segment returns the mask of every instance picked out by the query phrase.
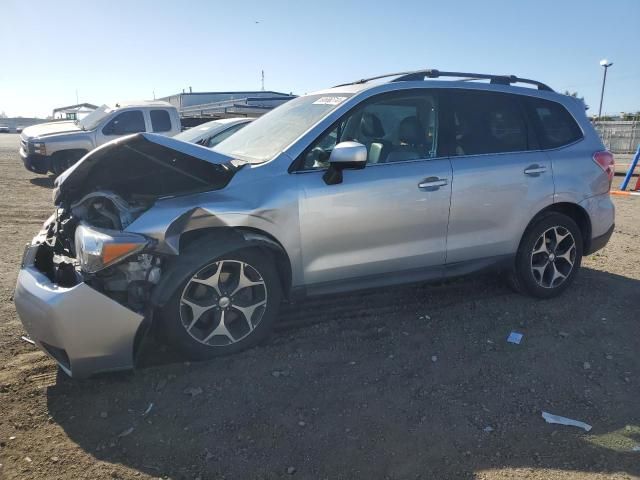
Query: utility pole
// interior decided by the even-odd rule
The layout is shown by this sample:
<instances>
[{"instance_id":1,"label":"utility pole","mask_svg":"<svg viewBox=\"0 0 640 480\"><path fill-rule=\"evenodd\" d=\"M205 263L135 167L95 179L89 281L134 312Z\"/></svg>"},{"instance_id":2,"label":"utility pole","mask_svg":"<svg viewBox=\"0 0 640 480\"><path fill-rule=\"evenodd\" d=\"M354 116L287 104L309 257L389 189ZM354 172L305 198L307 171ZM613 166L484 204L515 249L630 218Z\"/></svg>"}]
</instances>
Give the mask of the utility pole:
<instances>
[{"instance_id":1,"label":"utility pole","mask_svg":"<svg viewBox=\"0 0 640 480\"><path fill-rule=\"evenodd\" d=\"M613 65L613 62L610 62L606 59L604 59L600 61L600 65L604 68L603 80L602 85L600 103L599 108L598 119L602 118L601 117L602 108L603 102L603 98L605 87L607 73L607 69Z\"/></svg>"},{"instance_id":2,"label":"utility pole","mask_svg":"<svg viewBox=\"0 0 640 480\"><path fill-rule=\"evenodd\" d=\"M76 95L76 105L80 103L79 102L78 90L77 87L75 91Z\"/></svg>"},{"instance_id":3,"label":"utility pole","mask_svg":"<svg viewBox=\"0 0 640 480\"><path fill-rule=\"evenodd\" d=\"M264 70L262 70L261 73L261 90L263 91L265 90L264 85Z\"/></svg>"}]
</instances>

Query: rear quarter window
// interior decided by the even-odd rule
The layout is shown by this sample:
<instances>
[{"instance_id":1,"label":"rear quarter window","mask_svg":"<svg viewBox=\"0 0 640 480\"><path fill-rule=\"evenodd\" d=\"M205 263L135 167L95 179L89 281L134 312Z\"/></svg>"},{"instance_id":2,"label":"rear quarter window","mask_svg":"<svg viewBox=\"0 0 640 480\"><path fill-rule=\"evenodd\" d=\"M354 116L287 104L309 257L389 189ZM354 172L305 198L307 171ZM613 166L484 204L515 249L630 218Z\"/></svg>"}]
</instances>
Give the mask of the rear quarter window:
<instances>
[{"instance_id":1,"label":"rear quarter window","mask_svg":"<svg viewBox=\"0 0 640 480\"><path fill-rule=\"evenodd\" d=\"M557 102L534 98L528 98L527 100L534 123L537 127L540 145L544 149L549 149L558 148L575 142L583 138L582 132L576 121L563 105Z\"/></svg>"},{"instance_id":2,"label":"rear quarter window","mask_svg":"<svg viewBox=\"0 0 640 480\"><path fill-rule=\"evenodd\" d=\"M169 114L166 110L151 110L150 115L153 131L154 132L166 132L171 130L171 122Z\"/></svg>"}]
</instances>

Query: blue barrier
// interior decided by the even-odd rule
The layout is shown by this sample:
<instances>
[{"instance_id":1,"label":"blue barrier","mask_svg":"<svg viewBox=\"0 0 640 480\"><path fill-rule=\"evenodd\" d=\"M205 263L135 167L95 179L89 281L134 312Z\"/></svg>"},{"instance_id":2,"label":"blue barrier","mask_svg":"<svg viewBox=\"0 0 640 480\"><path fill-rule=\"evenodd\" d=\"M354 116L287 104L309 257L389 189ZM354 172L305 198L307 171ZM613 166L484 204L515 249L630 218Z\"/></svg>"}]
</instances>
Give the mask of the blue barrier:
<instances>
[{"instance_id":1,"label":"blue barrier","mask_svg":"<svg viewBox=\"0 0 640 480\"><path fill-rule=\"evenodd\" d=\"M620 190L622 191L626 190L626 189L634 171L640 160L640 144L635 154L623 181L620 185Z\"/></svg>"}]
</instances>

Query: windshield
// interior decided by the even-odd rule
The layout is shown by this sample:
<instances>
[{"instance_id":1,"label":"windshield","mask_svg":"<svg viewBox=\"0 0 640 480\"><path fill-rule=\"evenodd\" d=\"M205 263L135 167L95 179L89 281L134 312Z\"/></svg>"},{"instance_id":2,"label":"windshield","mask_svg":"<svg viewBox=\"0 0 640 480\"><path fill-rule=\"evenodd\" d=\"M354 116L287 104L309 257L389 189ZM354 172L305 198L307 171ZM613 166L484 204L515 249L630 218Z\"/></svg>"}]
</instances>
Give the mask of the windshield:
<instances>
[{"instance_id":1,"label":"windshield","mask_svg":"<svg viewBox=\"0 0 640 480\"><path fill-rule=\"evenodd\" d=\"M229 123L224 123L216 121L212 121L190 128L174 136L173 138L186 142L195 143L202 138L210 136L223 129Z\"/></svg>"},{"instance_id":2,"label":"windshield","mask_svg":"<svg viewBox=\"0 0 640 480\"><path fill-rule=\"evenodd\" d=\"M215 146L214 150L229 156L255 163L261 163L272 159L327 114L353 94L341 93L333 96L325 95L310 95L296 98L280 106L246 126L237 133Z\"/></svg>"},{"instance_id":3,"label":"windshield","mask_svg":"<svg viewBox=\"0 0 640 480\"><path fill-rule=\"evenodd\" d=\"M113 110L106 105L102 105L102 106L92 112L79 121L77 121L77 125L84 130L92 130L97 127L101 120L110 114Z\"/></svg>"}]
</instances>

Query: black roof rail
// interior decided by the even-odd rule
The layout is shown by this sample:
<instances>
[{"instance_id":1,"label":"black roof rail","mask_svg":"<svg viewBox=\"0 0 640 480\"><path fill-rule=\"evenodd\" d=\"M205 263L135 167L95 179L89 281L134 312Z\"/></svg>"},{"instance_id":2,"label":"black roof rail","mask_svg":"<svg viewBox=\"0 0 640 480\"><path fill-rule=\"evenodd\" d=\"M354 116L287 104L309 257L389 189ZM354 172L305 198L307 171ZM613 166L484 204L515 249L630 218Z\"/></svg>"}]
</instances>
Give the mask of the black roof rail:
<instances>
[{"instance_id":1,"label":"black roof rail","mask_svg":"<svg viewBox=\"0 0 640 480\"><path fill-rule=\"evenodd\" d=\"M509 85L515 83L524 83L534 85L540 90L553 91L549 86L541 82L534 80L522 78L512 75L505 75L483 74L463 72L443 72L433 69L417 71L404 74L391 81L408 81L423 80L427 78L454 77L466 77L467 80L473 80L488 79L493 84Z\"/></svg>"},{"instance_id":2,"label":"black roof rail","mask_svg":"<svg viewBox=\"0 0 640 480\"><path fill-rule=\"evenodd\" d=\"M538 90L553 91L549 86L541 82L534 80L522 78L512 75L502 75L456 72L444 72L434 69L428 69L415 71L386 74L339 85L337 87L355 84L362 84L370 81L388 77L399 77L392 80L392 82L405 81L423 81L426 77L430 79L444 77L458 77L465 81L482 80L487 79L493 84L510 85L514 83L523 83L535 85Z\"/></svg>"},{"instance_id":3,"label":"black roof rail","mask_svg":"<svg viewBox=\"0 0 640 480\"><path fill-rule=\"evenodd\" d=\"M373 80L395 76L406 75L414 73L410 71L408 72L402 72L385 74L377 76L366 78L361 79L356 81L344 83L342 84L336 85L332 88L358 84L363 84Z\"/></svg>"}]
</instances>

